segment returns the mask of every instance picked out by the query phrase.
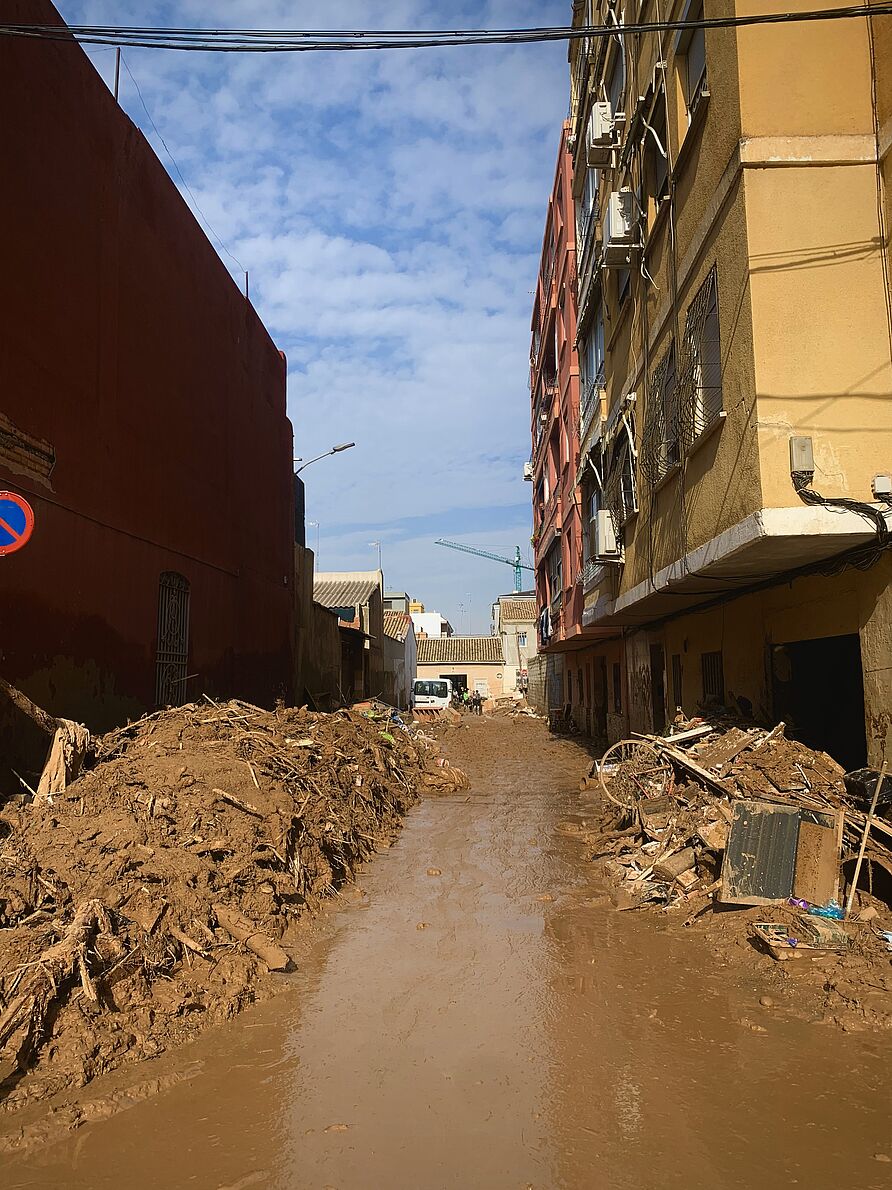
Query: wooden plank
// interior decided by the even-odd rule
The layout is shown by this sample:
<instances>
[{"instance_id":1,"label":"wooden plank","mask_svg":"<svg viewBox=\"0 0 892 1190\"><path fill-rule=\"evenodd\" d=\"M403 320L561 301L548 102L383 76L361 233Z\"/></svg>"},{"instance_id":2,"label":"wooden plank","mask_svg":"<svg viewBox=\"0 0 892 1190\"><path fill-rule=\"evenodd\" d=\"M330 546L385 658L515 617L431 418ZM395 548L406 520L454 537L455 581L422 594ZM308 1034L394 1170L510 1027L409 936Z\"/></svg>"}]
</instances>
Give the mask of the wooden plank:
<instances>
[{"instance_id":1,"label":"wooden plank","mask_svg":"<svg viewBox=\"0 0 892 1190\"><path fill-rule=\"evenodd\" d=\"M729 791L725 784L714 774L703 768L684 753L663 743L659 749L682 768L696 777L709 787L725 796L729 796Z\"/></svg>"},{"instance_id":2,"label":"wooden plank","mask_svg":"<svg viewBox=\"0 0 892 1190\"><path fill-rule=\"evenodd\" d=\"M827 827L801 819L797 846L793 892L795 897L807 900L810 904L824 906L836 895L839 865L839 855L836 829Z\"/></svg>"}]
</instances>

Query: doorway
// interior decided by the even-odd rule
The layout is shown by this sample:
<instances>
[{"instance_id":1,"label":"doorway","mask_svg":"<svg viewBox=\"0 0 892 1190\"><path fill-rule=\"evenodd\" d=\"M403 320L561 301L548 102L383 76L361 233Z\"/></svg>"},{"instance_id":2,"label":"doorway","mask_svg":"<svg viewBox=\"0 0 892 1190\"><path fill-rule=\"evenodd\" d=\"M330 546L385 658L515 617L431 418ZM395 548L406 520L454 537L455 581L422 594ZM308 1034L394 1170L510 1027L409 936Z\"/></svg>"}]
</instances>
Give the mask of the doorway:
<instances>
[{"instance_id":1,"label":"doorway","mask_svg":"<svg viewBox=\"0 0 892 1190\"><path fill-rule=\"evenodd\" d=\"M453 691L462 694L468 687L468 677L466 673L443 673L438 676L442 679L447 679L451 681Z\"/></svg>"},{"instance_id":2,"label":"doorway","mask_svg":"<svg viewBox=\"0 0 892 1190\"><path fill-rule=\"evenodd\" d=\"M863 682L859 637L857 633L775 645L770 648L774 711L775 718L785 723L787 736L815 749L827 752L849 772L866 764L866 745Z\"/></svg>"},{"instance_id":3,"label":"doorway","mask_svg":"<svg viewBox=\"0 0 892 1190\"><path fill-rule=\"evenodd\" d=\"M662 644L651 643L650 648L651 698L652 730L656 733L660 733L665 729L666 723L665 692L665 663L664 650Z\"/></svg>"}]
</instances>

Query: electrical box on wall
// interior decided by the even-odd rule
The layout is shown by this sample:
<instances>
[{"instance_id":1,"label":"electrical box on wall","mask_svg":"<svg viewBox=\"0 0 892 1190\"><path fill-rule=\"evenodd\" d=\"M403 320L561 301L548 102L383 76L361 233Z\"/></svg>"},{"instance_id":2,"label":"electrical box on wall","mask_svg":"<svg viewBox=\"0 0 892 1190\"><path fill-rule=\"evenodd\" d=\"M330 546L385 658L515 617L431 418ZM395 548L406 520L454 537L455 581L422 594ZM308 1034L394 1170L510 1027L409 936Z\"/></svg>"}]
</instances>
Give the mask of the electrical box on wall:
<instances>
[{"instance_id":1,"label":"electrical box on wall","mask_svg":"<svg viewBox=\"0 0 892 1190\"><path fill-rule=\"evenodd\" d=\"M814 459L812 438L807 436L790 436L790 467L791 473L802 472L814 472Z\"/></svg>"},{"instance_id":2,"label":"electrical box on wall","mask_svg":"<svg viewBox=\"0 0 892 1190\"><path fill-rule=\"evenodd\" d=\"M888 474L875 474L872 480L872 492L875 498L887 498L892 497L892 475Z\"/></svg>"}]
</instances>

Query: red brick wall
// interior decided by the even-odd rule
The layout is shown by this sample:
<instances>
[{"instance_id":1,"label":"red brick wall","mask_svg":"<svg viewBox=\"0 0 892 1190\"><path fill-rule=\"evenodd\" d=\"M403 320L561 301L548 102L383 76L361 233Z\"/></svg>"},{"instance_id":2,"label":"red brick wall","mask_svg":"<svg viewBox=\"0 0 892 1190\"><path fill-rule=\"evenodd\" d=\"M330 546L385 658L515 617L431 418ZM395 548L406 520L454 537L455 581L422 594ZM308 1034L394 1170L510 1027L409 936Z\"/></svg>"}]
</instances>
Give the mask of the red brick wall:
<instances>
[{"instance_id":1,"label":"red brick wall","mask_svg":"<svg viewBox=\"0 0 892 1190\"><path fill-rule=\"evenodd\" d=\"M4 282L0 290L0 409L21 431L50 443L57 460L49 478L16 470L0 439L0 486L25 494L35 508L36 530L29 546L0 560L0 672L54 712L82 718L96 728L153 705L159 574L168 569L184 574L192 586L188 694L231 693L265 704L290 691L293 552L292 433L285 409L285 364L262 324L230 277L143 136L115 103L85 56L73 43L0 38L3 181L0 192ZM49 22L59 18L44 0L0 0L0 20Z\"/></svg>"}]
</instances>

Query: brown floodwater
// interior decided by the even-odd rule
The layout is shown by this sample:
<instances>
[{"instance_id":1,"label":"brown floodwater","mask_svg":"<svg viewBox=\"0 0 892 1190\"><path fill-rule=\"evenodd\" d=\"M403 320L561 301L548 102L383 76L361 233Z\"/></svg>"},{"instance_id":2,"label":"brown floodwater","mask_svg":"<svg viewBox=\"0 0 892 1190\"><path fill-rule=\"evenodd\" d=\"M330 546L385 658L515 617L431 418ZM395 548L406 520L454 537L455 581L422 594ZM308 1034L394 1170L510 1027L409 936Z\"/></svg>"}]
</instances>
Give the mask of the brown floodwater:
<instances>
[{"instance_id":1,"label":"brown floodwater","mask_svg":"<svg viewBox=\"0 0 892 1190\"><path fill-rule=\"evenodd\" d=\"M576 785L586 758L573 743L551 740L538 722L476 721L449 737L450 753L472 776L472 793L426 800L411 812L399 841L360 874L362 895L328 918L311 953L281 994L179 1052L95 1082L79 1098L100 1117L66 1134L63 1096L41 1146L6 1158L0 1180L5 1187L139 1190L181 1188L310 1190L567 1187L612 1190L788 1188L878 1190L892 1185L892 1118L892 1043L886 1035L850 1034L760 1007L756 984L717 967L700 940L666 930L657 914L617 913L598 887L580 843L560 826L585 814ZM143 1084L152 1079L175 1084L149 1096Z\"/></svg>"}]
</instances>

